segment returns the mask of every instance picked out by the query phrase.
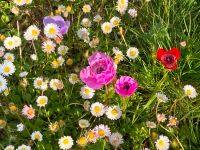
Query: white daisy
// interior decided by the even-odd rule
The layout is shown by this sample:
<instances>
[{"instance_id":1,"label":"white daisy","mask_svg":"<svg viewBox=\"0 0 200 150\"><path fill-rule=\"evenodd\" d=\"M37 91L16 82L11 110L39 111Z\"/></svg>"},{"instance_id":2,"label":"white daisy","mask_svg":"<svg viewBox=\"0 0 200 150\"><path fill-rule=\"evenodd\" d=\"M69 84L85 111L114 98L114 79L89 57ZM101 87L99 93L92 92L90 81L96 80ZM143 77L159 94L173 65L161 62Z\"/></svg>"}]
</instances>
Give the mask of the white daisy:
<instances>
[{"instance_id":1,"label":"white daisy","mask_svg":"<svg viewBox=\"0 0 200 150\"><path fill-rule=\"evenodd\" d=\"M190 98L194 98L198 95L194 87L190 85L185 85L183 89L186 96L188 96Z\"/></svg>"},{"instance_id":2,"label":"white daisy","mask_svg":"<svg viewBox=\"0 0 200 150\"><path fill-rule=\"evenodd\" d=\"M94 90L91 88L85 85L86 86L81 87L80 95L81 95L83 99L91 99L94 95L95 90Z\"/></svg>"},{"instance_id":3,"label":"white daisy","mask_svg":"<svg viewBox=\"0 0 200 150\"><path fill-rule=\"evenodd\" d=\"M53 41L49 40L48 40L44 42L43 41L42 47L44 52L49 54L53 52L54 52L56 45Z\"/></svg>"},{"instance_id":4,"label":"white daisy","mask_svg":"<svg viewBox=\"0 0 200 150\"><path fill-rule=\"evenodd\" d=\"M131 59L136 59L134 58L138 57L139 53L138 49L134 47L130 47L127 51L127 56Z\"/></svg>"},{"instance_id":5,"label":"white daisy","mask_svg":"<svg viewBox=\"0 0 200 150\"><path fill-rule=\"evenodd\" d=\"M120 133L116 132L114 133L112 133L110 137L109 135L109 142L112 146L116 148L120 146L119 145L123 144L124 142L123 137Z\"/></svg>"},{"instance_id":6,"label":"white daisy","mask_svg":"<svg viewBox=\"0 0 200 150\"><path fill-rule=\"evenodd\" d=\"M78 30L77 33L78 37L83 40L84 40L89 37L90 34L86 28L82 28Z\"/></svg>"},{"instance_id":7,"label":"white daisy","mask_svg":"<svg viewBox=\"0 0 200 150\"><path fill-rule=\"evenodd\" d=\"M5 91L7 88L7 81L4 77L0 75L0 92Z\"/></svg>"},{"instance_id":8,"label":"white daisy","mask_svg":"<svg viewBox=\"0 0 200 150\"><path fill-rule=\"evenodd\" d=\"M99 22L103 19L102 18L99 14L97 15L93 18L93 21L98 23Z\"/></svg>"},{"instance_id":9,"label":"white daisy","mask_svg":"<svg viewBox=\"0 0 200 150\"><path fill-rule=\"evenodd\" d=\"M58 47L58 54L61 55L65 55L68 51L69 48L66 46L62 45Z\"/></svg>"},{"instance_id":10,"label":"white daisy","mask_svg":"<svg viewBox=\"0 0 200 150\"><path fill-rule=\"evenodd\" d=\"M57 58L57 62L59 66L62 66L65 60L62 56L60 56Z\"/></svg>"},{"instance_id":11,"label":"white daisy","mask_svg":"<svg viewBox=\"0 0 200 150\"><path fill-rule=\"evenodd\" d=\"M156 123L149 121L147 121L146 124L147 127L150 128L156 128Z\"/></svg>"},{"instance_id":12,"label":"white daisy","mask_svg":"<svg viewBox=\"0 0 200 150\"><path fill-rule=\"evenodd\" d=\"M123 51L120 51L118 47L113 47L113 51L115 55L115 57L114 58L120 61L123 61L124 60L124 56L122 52Z\"/></svg>"},{"instance_id":13,"label":"white daisy","mask_svg":"<svg viewBox=\"0 0 200 150\"><path fill-rule=\"evenodd\" d=\"M79 119L79 124L80 128L86 128L90 126L90 125L89 121L85 119L81 119L80 121Z\"/></svg>"},{"instance_id":14,"label":"white daisy","mask_svg":"<svg viewBox=\"0 0 200 150\"><path fill-rule=\"evenodd\" d=\"M30 58L34 61L38 60L38 58L36 54L32 54L31 53Z\"/></svg>"},{"instance_id":15,"label":"white daisy","mask_svg":"<svg viewBox=\"0 0 200 150\"><path fill-rule=\"evenodd\" d=\"M177 126L178 122L177 118L173 116L169 116L169 124L168 122L167 126Z\"/></svg>"},{"instance_id":16,"label":"white daisy","mask_svg":"<svg viewBox=\"0 0 200 150\"><path fill-rule=\"evenodd\" d=\"M58 11L62 12L63 14L66 10L66 7L63 5L59 5L58 7Z\"/></svg>"},{"instance_id":17,"label":"white daisy","mask_svg":"<svg viewBox=\"0 0 200 150\"><path fill-rule=\"evenodd\" d=\"M87 4L85 5L84 5L82 9L84 13L89 13L91 10L91 6Z\"/></svg>"},{"instance_id":18,"label":"white daisy","mask_svg":"<svg viewBox=\"0 0 200 150\"><path fill-rule=\"evenodd\" d=\"M14 62L15 57L14 54L10 53L6 53L4 56L4 59L9 62Z\"/></svg>"},{"instance_id":19,"label":"white daisy","mask_svg":"<svg viewBox=\"0 0 200 150\"><path fill-rule=\"evenodd\" d=\"M113 26L114 27L118 26L120 22L120 18L118 17L112 17L110 21L110 22Z\"/></svg>"},{"instance_id":20,"label":"white daisy","mask_svg":"<svg viewBox=\"0 0 200 150\"><path fill-rule=\"evenodd\" d=\"M25 0L14 0L14 3L19 6L21 6L25 4Z\"/></svg>"},{"instance_id":21,"label":"white daisy","mask_svg":"<svg viewBox=\"0 0 200 150\"><path fill-rule=\"evenodd\" d=\"M116 120L120 118L122 114L122 112L120 108L121 107L115 106L111 107L108 107L106 111L106 114L108 118L112 120Z\"/></svg>"},{"instance_id":22,"label":"white daisy","mask_svg":"<svg viewBox=\"0 0 200 150\"><path fill-rule=\"evenodd\" d=\"M89 46L92 48L96 48L98 46L99 42L99 38L98 37L94 37L89 43Z\"/></svg>"},{"instance_id":23,"label":"white daisy","mask_svg":"<svg viewBox=\"0 0 200 150\"><path fill-rule=\"evenodd\" d=\"M157 117L157 121L160 122L165 122L167 118L166 119L165 114L161 113L161 114L158 113L156 117Z\"/></svg>"},{"instance_id":24,"label":"white daisy","mask_svg":"<svg viewBox=\"0 0 200 150\"><path fill-rule=\"evenodd\" d=\"M38 27L34 25L32 25L28 27L24 34L24 38L29 41L30 40L37 40L40 33L40 31Z\"/></svg>"},{"instance_id":25,"label":"white daisy","mask_svg":"<svg viewBox=\"0 0 200 150\"><path fill-rule=\"evenodd\" d=\"M72 75L71 73L69 77L69 81L71 84L75 84L80 81L79 80L79 79L77 74L72 73Z\"/></svg>"},{"instance_id":26,"label":"white daisy","mask_svg":"<svg viewBox=\"0 0 200 150\"><path fill-rule=\"evenodd\" d=\"M43 136L40 131L35 131L31 134L31 138L34 142L34 140L41 141L43 140Z\"/></svg>"},{"instance_id":27,"label":"white daisy","mask_svg":"<svg viewBox=\"0 0 200 150\"><path fill-rule=\"evenodd\" d=\"M87 100L86 100L83 105L84 109L87 111L89 111L90 107L90 102Z\"/></svg>"},{"instance_id":28,"label":"white daisy","mask_svg":"<svg viewBox=\"0 0 200 150\"><path fill-rule=\"evenodd\" d=\"M6 146L4 150L14 150L14 146L13 145L10 145Z\"/></svg>"},{"instance_id":29,"label":"white daisy","mask_svg":"<svg viewBox=\"0 0 200 150\"><path fill-rule=\"evenodd\" d=\"M23 144L16 149L17 150L31 150L31 147L24 144Z\"/></svg>"},{"instance_id":30,"label":"white daisy","mask_svg":"<svg viewBox=\"0 0 200 150\"><path fill-rule=\"evenodd\" d=\"M79 146L84 147L87 145L88 141L89 140L85 137L81 136L82 137L78 138L76 142Z\"/></svg>"},{"instance_id":31,"label":"white daisy","mask_svg":"<svg viewBox=\"0 0 200 150\"><path fill-rule=\"evenodd\" d=\"M17 36L13 36L12 39L13 37L15 47L17 47L21 46L21 42L22 44L21 39L21 38Z\"/></svg>"},{"instance_id":32,"label":"white daisy","mask_svg":"<svg viewBox=\"0 0 200 150\"><path fill-rule=\"evenodd\" d=\"M91 27L91 25L92 25L90 20L87 18L83 18L81 22L81 24L85 27Z\"/></svg>"},{"instance_id":33,"label":"white daisy","mask_svg":"<svg viewBox=\"0 0 200 150\"><path fill-rule=\"evenodd\" d=\"M58 88L58 84L59 80L57 79L51 79L50 84L49 82L50 88L52 88L53 90L57 90Z\"/></svg>"},{"instance_id":34,"label":"white daisy","mask_svg":"<svg viewBox=\"0 0 200 150\"><path fill-rule=\"evenodd\" d=\"M41 107L45 107L45 105L46 105L48 101L48 97L46 96L39 96L36 101L37 102L37 106Z\"/></svg>"},{"instance_id":35,"label":"white daisy","mask_svg":"<svg viewBox=\"0 0 200 150\"><path fill-rule=\"evenodd\" d=\"M25 128L23 124L21 123L17 125L17 130L18 132L22 132L24 129Z\"/></svg>"},{"instance_id":36,"label":"white daisy","mask_svg":"<svg viewBox=\"0 0 200 150\"><path fill-rule=\"evenodd\" d=\"M113 25L109 22L106 22L102 24L101 27L102 30L104 34L108 34L112 32Z\"/></svg>"},{"instance_id":37,"label":"white daisy","mask_svg":"<svg viewBox=\"0 0 200 150\"><path fill-rule=\"evenodd\" d=\"M21 77L22 78L27 76L28 74L28 72L26 71L21 72L19 73L19 77Z\"/></svg>"},{"instance_id":38,"label":"white daisy","mask_svg":"<svg viewBox=\"0 0 200 150\"><path fill-rule=\"evenodd\" d=\"M102 103L96 102L91 105L90 110L93 116L98 117L103 116L103 115L105 112L105 107Z\"/></svg>"},{"instance_id":39,"label":"white daisy","mask_svg":"<svg viewBox=\"0 0 200 150\"><path fill-rule=\"evenodd\" d=\"M49 38L53 38L54 39L58 36L59 32L59 28L56 24L52 23L47 24L44 28L44 34Z\"/></svg>"},{"instance_id":40,"label":"white daisy","mask_svg":"<svg viewBox=\"0 0 200 150\"><path fill-rule=\"evenodd\" d=\"M129 12L129 15L133 18L137 17L137 10L133 8L134 9L129 9L128 14Z\"/></svg>"},{"instance_id":41,"label":"white daisy","mask_svg":"<svg viewBox=\"0 0 200 150\"><path fill-rule=\"evenodd\" d=\"M156 143L156 148L159 150L168 150L170 145L169 142L170 142L168 137L166 136L160 135L158 140L154 143Z\"/></svg>"},{"instance_id":42,"label":"white daisy","mask_svg":"<svg viewBox=\"0 0 200 150\"><path fill-rule=\"evenodd\" d=\"M124 14L128 7L128 0L118 0L116 9L119 13L120 11L120 14Z\"/></svg>"},{"instance_id":43,"label":"white daisy","mask_svg":"<svg viewBox=\"0 0 200 150\"><path fill-rule=\"evenodd\" d=\"M168 98L165 94L161 93L156 93L156 96L158 100L158 102L165 102L169 99Z\"/></svg>"},{"instance_id":44,"label":"white daisy","mask_svg":"<svg viewBox=\"0 0 200 150\"><path fill-rule=\"evenodd\" d=\"M60 138L58 142L60 149L65 150L66 150L70 149L73 145L73 138L72 140L71 136L64 136Z\"/></svg>"},{"instance_id":45,"label":"white daisy","mask_svg":"<svg viewBox=\"0 0 200 150\"><path fill-rule=\"evenodd\" d=\"M88 141L94 143L96 142L98 137L97 133L94 129L92 130L88 130L90 131L86 132L86 136Z\"/></svg>"},{"instance_id":46,"label":"white daisy","mask_svg":"<svg viewBox=\"0 0 200 150\"><path fill-rule=\"evenodd\" d=\"M97 134L99 139L100 138L109 137L111 135L110 128L106 125L101 124L97 126L93 129L96 131Z\"/></svg>"},{"instance_id":47,"label":"white daisy","mask_svg":"<svg viewBox=\"0 0 200 150\"><path fill-rule=\"evenodd\" d=\"M36 89L41 89L41 87L43 83L43 78L39 77L35 79L33 84Z\"/></svg>"},{"instance_id":48,"label":"white daisy","mask_svg":"<svg viewBox=\"0 0 200 150\"><path fill-rule=\"evenodd\" d=\"M13 63L12 62L4 61L3 64L0 65L0 73L5 76L7 76L12 75L15 71L16 69Z\"/></svg>"},{"instance_id":49,"label":"white daisy","mask_svg":"<svg viewBox=\"0 0 200 150\"><path fill-rule=\"evenodd\" d=\"M9 50L13 50L15 47L15 42L13 38L11 37L7 37L4 41L4 47Z\"/></svg>"},{"instance_id":50,"label":"white daisy","mask_svg":"<svg viewBox=\"0 0 200 150\"><path fill-rule=\"evenodd\" d=\"M2 46L0 46L0 57L4 56L4 54L5 48Z\"/></svg>"}]
</instances>

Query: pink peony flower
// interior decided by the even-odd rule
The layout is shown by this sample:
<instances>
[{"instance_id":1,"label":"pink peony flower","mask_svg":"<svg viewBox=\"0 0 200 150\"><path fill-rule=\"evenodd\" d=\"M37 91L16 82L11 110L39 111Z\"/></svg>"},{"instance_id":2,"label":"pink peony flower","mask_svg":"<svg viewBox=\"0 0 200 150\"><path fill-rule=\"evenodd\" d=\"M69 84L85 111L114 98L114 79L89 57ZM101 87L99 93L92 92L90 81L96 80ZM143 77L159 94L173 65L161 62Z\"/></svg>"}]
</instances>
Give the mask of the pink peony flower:
<instances>
[{"instance_id":1,"label":"pink peony flower","mask_svg":"<svg viewBox=\"0 0 200 150\"><path fill-rule=\"evenodd\" d=\"M96 52L91 56L90 56L88 60L89 64L90 65L80 71L80 76L81 80L88 86L93 89L98 89L102 88L104 84L109 84L113 79L116 75L116 68L115 70L113 59L107 55L101 52Z\"/></svg>"},{"instance_id":2,"label":"pink peony flower","mask_svg":"<svg viewBox=\"0 0 200 150\"><path fill-rule=\"evenodd\" d=\"M123 97L130 96L135 92L138 87L138 85L136 81L131 77L127 76L121 76L120 79L119 78L116 82L115 89L118 94Z\"/></svg>"},{"instance_id":3,"label":"pink peony flower","mask_svg":"<svg viewBox=\"0 0 200 150\"><path fill-rule=\"evenodd\" d=\"M28 106L26 105L25 104L22 110L22 114L24 115L29 119L30 119L34 118L35 114L35 109L33 109L31 105Z\"/></svg>"}]
</instances>

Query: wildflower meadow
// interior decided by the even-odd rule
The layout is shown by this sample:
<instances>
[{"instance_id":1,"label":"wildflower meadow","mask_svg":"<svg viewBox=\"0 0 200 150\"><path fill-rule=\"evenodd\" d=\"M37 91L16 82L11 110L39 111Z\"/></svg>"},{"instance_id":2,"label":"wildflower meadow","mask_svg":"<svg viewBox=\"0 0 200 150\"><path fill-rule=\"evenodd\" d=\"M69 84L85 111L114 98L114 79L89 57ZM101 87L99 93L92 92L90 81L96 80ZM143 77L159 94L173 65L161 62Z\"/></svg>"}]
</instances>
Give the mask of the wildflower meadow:
<instances>
[{"instance_id":1,"label":"wildflower meadow","mask_svg":"<svg viewBox=\"0 0 200 150\"><path fill-rule=\"evenodd\" d=\"M200 150L200 28L200 0L0 0L0 150L127 150Z\"/></svg>"}]
</instances>

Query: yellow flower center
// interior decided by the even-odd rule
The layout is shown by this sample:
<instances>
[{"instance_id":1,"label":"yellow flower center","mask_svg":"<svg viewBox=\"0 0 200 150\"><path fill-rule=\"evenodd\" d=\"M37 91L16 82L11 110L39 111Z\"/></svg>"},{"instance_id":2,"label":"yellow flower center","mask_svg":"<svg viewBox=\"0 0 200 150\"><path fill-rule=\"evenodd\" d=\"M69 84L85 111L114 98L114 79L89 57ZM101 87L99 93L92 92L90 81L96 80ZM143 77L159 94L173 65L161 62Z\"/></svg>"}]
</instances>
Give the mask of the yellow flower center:
<instances>
[{"instance_id":1,"label":"yellow flower center","mask_svg":"<svg viewBox=\"0 0 200 150\"><path fill-rule=\"evenodd\" d=\"M64 146L65 145L69 144L69 140L68 139L64 139L63 142Z\"/></svg>"},{"instance_id":2,"label":"yellow flower center","mask_svg":"<svg viewBox=\"0 0 200 150\"><path fill-rule=\"evenodd\" d=\"M187 95L191 95L192 93L192 92L189 88L186 92Z\"/></svg>"},{"instance_id":3,"label":"yellow flower center","mask_svg":"<svg viewBox=\"0 0 200 150\"><path fill-rule=\"evenodd\" d=\"M32 115L34 113L33 109L30 109L26 112L30 115Z\"/></svg>"},{"instance_id":4,"label":"yellow flower center","mask_svg":"<svg viewBox=\"0 0 200 150\"><path fill-rule=\"evenodd\" d=\"M8 56L7 59L8 61L12 61L12 56Z\"/></svg>"},{"instance_id":5,"label":"yellow flower center","mask_svg":"<svg viewBox=\"0 0 200 150\"><path fill-rule=\"evenodd\" d=\"M12 148L8 148L5 150L14 150Z\"/></svg>"},{"instance_id":6,"label":"yellow flower center","mask_svg":"<svg viewBox=\"0 0 200 150\"><path fill-rule=\"evenodd\" d=\"M95 136L93 132L88 132L87 136L88 138L88 139L92 140Z\"/></svg>"},{"instance_id":7,"label":"yellow flower center","mask_svg":"<svg viewBox=\"0 0 200 150\"><path fill-rule=\"evenodd\" d=\"M113 23L113 24L117 26L119 24L118 20L114 20Z\"/></svg>"},{"instance_id":8,"label":"yellow flower center","mask_svg":"<svg viewBox=\"0 0 200 150\"><path fill-rule=\"evenodd\" d=\"M64 49L60 51L62 52L60 53L65 54L66 52L66 50Z\"/></svg>"},{"instance_id":9,"label":"yellow flower center","mask_svg":"<svg viewBox=\"0 0 200 150\"><path fill-rule=\"evenodd\" d=\"M36 140L39 140L40 138L39 134L35 134L34 137Z\"/></svg>"},{"instance_id":10,"label":"yellow flower center","mask_svg":"<svg viewBox=\"0 0 200 150\"><path fill-rule=\"evenodd\" d=\"M50 34L55 34L55 29L54 28L50 28L49 31Z\"/></svg>"},{"instance_id":11,"label":"yellow flower center","mask_svg":"<svg viewBox=\"0 0 200 150\"><path fill-rule=\"evenodd\" d=\"M0 80L0 86L4 85L3 84Z\"/></svg>"},{"instance_id":12,"label":"yellow flower center","mask_svg":"<svg viewBox=\"0 0 200 150\"><path fill-rule=\"evenodd\" d=\"M22 150L27 150L27 149L23 147L23 148L20 149Z\"/></svg>"},{"instance_id":13,"label":"yellow flower center","mask_svg":"<svg viewBox=\"0 0 200 150\"><path fill-rule=\"evenodd\" d=\"M14 105L12 105L8 108L10 108L10 111L15 112L17 111L17 107Z\"/></svg>"},{"instance_id":14,"label":"yellow flower center","mask_svg":"<svg viewBox=\"0 0 200 150\"><path fill-rule=\"evenodd\" d=\"M46 47L48 51L49 49L49 52L52 48L52 46L51 45L47 45Z\"/></svg>"},{"instance_id":15,"label":"yellow flower center","mask_svg":"<svg viewBox=\"0 0 200 150\"><path fill-rule=\"evenodd\" d=\"M125 4L125 0L121 0L120 2L121 4Z\"/></svg>"},{"instance_id":16,"label":"yellow flower center","mask_svg":"<svg viewBox=\"0 0 200 150\"><path fill-rule=\"evenodd\" d=\"M117 115L118 113L119 112L115 109L112 109L111 114L113 115Z\"/></svg>"},{"instance_id":17,"label":"yellow flower center","mask_svg":"<svg viewBox=\"0 0 200 150\"><path fill-rule=\"evenodd\" d=\"M8 66L7 65L4 69L4 72L9 73L11 70L12 69Z\"/></svg>"},{"instance_id":18,"label":"yellow flower center","mask_svg":"<svg viewBox=\"0 0 200 150\"><path fill-rule=\"evenodd\" d=\"M43 105L44 104L46 103L46 99L45 98L41 98L39 102L39 103Z\"/></svg>"},{"instance_id":19,"label":"yellow flower center","mask_svg":"<svg viewBox=\"0 0 200 150\"><path fill-rule=\"evenodd\" d=\"M74 75L73 77L72 75L72 80L75 81L79 80L78 79L76 75Z\"/></svg>"},{"instance_id":20,"label":"yellow flower center","mask_svg":"<svg viewBox=\"0 0 200 150\"><path fill-rule=\"evenodd\" d=\"M72 65L73 63L73 61L70 57L67 61L68 66L69 65Z\"/></svg>"},{"instance_id":21,"label":"yellow flower center","mask_svg":"<svg viewBox=\"0 0 200 150\"><path fill-rule=\"evenodd\" d=\"M87 96L90 92L90 90L86 88L84 91L84 92Z\"/></svg>"},{"instance_id":22,"label":"yellow flower center","mask_svg":"<svg viewBox=\"0 0 200 150\"><path fill-rule=\"evenodd\" d=\"M170 124L173 124L171 125L176 124L176 119L172 118L170 121Z\"/></svg>"},{"instance_id":23,"label":"yellow flower center","mask_svg":"<svg viewBox=\"0 0 200 150\"><path fill-rule=\"evenodd\" d=\"M17 0L17 2L22 2L22 0Z\"/></svg>"},{"instance_id":24,"label":"yellow flower center","mask_svg":"<svg viewBox=\"0 0 200 150\"><path fill-rule=\"evenodd\" d=\"M117 55L116 53L116 58L119 59L121 59L123 56L122 55L118 53Z\"/></svg>"},{"instance_id":25,"label":"yellow flower center","mask_svg":"<svg viewBox=\"0 0 200 150\"><path fill-rule=\"evenodd\" d=\"M37 80L37 85L40 86L42 85L42 81L41 80Z\"/></svg>"},{"instance_id":26,"label":"yellow flower center","mask_svg":"<svg viewBox=\"0 0 200 150\"><path fill-rule=\"evenodd\" d=\"M32 30L32 36L37 36L38 34L37 30Z\"/></svg>"},{"instance_id":27,"label":"yellow flower center","mask_svg":"<svg viewBox=\"0 0 200 150\"><path fill-rule=\"evenodd\" d=\"M99 106L95 106L94 109L95 112L98 113L102 110L101 109Z\"/></svg>"},{"instance_id":28,"label":"yellow flower center","mask_svg":"<svg viewBox=\"0 0 200 150\"><path fill-rule=\"evenodd\" d=\"M78 144L81 146L85 146L87 143L87 139L84 137L80 137L78 141Z\"/></svg>"},{"instance_id":29,"label":"yellow flower center","mask_svg":"<svg viewBox=\"0 0 200 150\"><path fill-rule=\"evenodd\" d=\"M130 51L130 56L135 56L136 54L136 52L134 51Z\"/></svg>"},{"instance_id":30,"label":"yellow flower center","mask_svg":"<svg viewBox=\"0 0 200 150\"><path fill-rule=\"evenodd\" d=\"M110 25L106 25L105 27L105 31L109 31L111 29Z\"/></svg>"},{"instance_id":31,"label":"yellow flower center","mask_svg":"<svg viewBox=\"0 0 200 150\"><path fill-rule=\"evenodd\" d=\"M159 140L158 143L159 147L161 147L161 148L165 146L165 142L163 140Z\"/></svg>"},{"instance_id":32,"label":"yellow flower center","mask_svg":"<svg viewBox=\"0 0 200 150\"><path fill-rule=\"evenodd\" d=\"M71 8L72 10L71 6L67 6L66 8L67 12L71 12Z\"/></svg>"},{"instance_id":33,"label":"yellow flower center","mask_svg":"<svg viewBox=\"0 0 200 150\"><path fill-rule=\"evenodd\" d=\"M101 129L98 131L99 136L105 136L105 131Z\"/></svg>"}]
</instances>

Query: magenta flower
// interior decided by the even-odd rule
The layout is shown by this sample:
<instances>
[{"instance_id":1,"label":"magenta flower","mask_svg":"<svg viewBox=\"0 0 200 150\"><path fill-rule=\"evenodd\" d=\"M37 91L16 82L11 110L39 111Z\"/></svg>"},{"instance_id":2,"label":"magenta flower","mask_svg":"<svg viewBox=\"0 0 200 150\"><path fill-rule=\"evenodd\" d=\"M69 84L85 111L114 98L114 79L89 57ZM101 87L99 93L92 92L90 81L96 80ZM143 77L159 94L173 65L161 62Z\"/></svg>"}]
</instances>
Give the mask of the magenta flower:
<instances>
[{"instance_id":1,"label":"magenta flower","mask_svg":"<svg viewBox=\"0 0 200 150\"><path fill-rule=\"evenodd\" d=\"M103 87L103 85L108 84L113 80L116 75L116 68L115 70L113 59L109 56L101 52L96 52L91 56L90 56L88 60L89 64L90 65L81 70L80 75L81 80L88 86L93 89L99 89Z\"/></svg>"},{"instance_id":2,"label":"magenta flower","mask_svg":"<svg viewBox=\"0 0 200 150\"><path fill-rule=\"evenodd\" d=\"M47 17L44 17L43 22L44 26L45 26L50 23L53 23L57 25L60 29L60 34L62 34L62 35L66 33L67 32L70 25L70 21L66 21L60 16L51 16L53 17L49 16L45 16Z\"/></svg>"},{"instance_id":3,"label":"magenta flower","mask_svg":"<svg viewBox=\"0 0 200 150\"><path fill-rule=\"evenodd\" d=\"M135 92L138 87L138 85L136 81L131 77L127 76L121 76L120 79L119 78L116 82L115 89L118 94L123 97L130 96Z\"/></svg>"}]
</instances>

